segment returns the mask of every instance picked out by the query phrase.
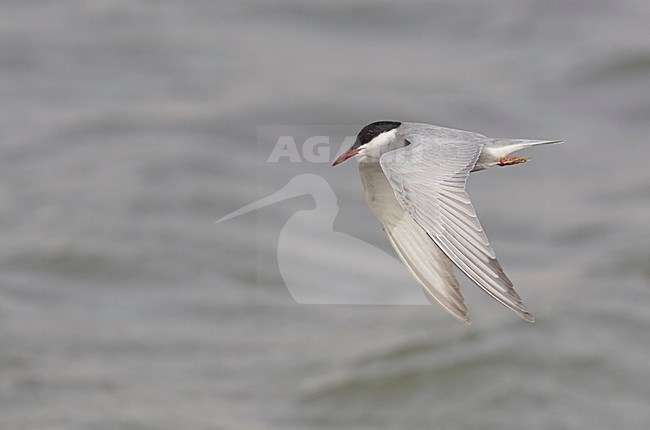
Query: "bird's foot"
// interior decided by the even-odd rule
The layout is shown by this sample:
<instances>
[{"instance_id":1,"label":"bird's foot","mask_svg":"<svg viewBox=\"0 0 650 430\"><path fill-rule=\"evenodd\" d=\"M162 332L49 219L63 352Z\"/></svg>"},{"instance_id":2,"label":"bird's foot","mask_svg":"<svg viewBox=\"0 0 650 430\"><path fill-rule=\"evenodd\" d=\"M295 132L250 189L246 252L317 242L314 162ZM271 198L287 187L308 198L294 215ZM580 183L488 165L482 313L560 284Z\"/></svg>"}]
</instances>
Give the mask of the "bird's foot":
<instances>
[{"instance_id":1,"label":"bird's foot","mask_svg":"<svg viewBox=\"0 0 650 430\"><path fill-rule=\"evenodd\" d=\"M500 159L499 159L497 164L500 166L506 166L523 163L529 161L529 157L504 157Z\"/></svg>"}]
</instances>

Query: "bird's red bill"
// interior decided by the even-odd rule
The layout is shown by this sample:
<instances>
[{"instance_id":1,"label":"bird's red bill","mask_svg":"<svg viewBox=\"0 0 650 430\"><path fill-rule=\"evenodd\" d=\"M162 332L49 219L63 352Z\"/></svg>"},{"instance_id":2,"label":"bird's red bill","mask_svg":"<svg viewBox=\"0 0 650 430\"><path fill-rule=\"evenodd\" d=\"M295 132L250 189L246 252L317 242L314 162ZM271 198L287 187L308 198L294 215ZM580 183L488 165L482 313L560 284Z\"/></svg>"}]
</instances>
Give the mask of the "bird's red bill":
<instances>
[{"instance_id":1,"label":"bird's red bill","mask_svg":"<svg viewBox=\"0 0 650 430\"><path fill-rule=\"evenodd\" d=\"M350 148L348 150L335 160L332 166L333 167L358 154L359 150L359 148Z\"/></svg>"}]
</instances>

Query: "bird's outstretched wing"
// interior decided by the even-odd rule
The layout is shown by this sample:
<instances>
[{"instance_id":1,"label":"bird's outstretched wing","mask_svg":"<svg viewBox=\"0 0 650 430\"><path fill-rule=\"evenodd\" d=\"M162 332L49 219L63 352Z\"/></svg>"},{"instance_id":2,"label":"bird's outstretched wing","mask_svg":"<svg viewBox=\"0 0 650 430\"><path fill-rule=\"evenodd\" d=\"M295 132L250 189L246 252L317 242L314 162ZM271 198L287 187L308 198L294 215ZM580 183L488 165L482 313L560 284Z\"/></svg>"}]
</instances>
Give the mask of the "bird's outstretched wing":
<instances>
[{"instance_id":1,"label":"bird's outstretched wing","mask_svg":"<svg viewBox=\"0 0 650 430\"><path fill-rule=\"evenodd\" d=\"M412 217L405 211L397 200L390 184L378 163L361 163L359 167L362 181L364 185L367 203L376 219L386 233L392 245L402 261L424 290L429 299L434 299L440 304L453 316L460 321L466 324L470 323L466 307L460 291L458 282L453 272L453 266L451 261L429 237L424 229L418 225Z\"/></svg>"},{"instance_id":2,"label":"bird's outstretched wing","mask_svg":"<svg viewBox=\"0 0 650 430\"><path fill-rule=\"evenodd\" d=\"M480 154L483 143L475 142L443 142L428 138L425 132L405 136L410 145L381 155L380 163L398 201L403 208L453 262L473 281L491 296L526 320L533 322L533 318L514 289L512 283L505 274L480 224L465 188L466 181Z\"/></svg>"}]
</instances>

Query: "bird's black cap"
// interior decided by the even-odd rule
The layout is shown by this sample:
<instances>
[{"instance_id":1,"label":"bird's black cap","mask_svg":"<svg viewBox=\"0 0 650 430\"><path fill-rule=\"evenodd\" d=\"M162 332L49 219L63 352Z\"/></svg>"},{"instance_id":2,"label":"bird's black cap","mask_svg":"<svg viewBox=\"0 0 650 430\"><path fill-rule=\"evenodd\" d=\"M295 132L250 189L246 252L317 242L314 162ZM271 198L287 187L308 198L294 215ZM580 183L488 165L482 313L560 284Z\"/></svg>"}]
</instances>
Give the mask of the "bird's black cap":
<instances>
[{"instance_id":1,"label":"bird's black cap","mask_svg":"<svg viewBox=\"0 0 650 430\"><path fill-rule=\"evenodd\" d=\"M357 148L361 146L366 144L382 133L389 131L398 127L401 125L401 122L393 121L378 121L367 125L360 131L354 144L351 148Z\"/></svg>"}]
</instances>

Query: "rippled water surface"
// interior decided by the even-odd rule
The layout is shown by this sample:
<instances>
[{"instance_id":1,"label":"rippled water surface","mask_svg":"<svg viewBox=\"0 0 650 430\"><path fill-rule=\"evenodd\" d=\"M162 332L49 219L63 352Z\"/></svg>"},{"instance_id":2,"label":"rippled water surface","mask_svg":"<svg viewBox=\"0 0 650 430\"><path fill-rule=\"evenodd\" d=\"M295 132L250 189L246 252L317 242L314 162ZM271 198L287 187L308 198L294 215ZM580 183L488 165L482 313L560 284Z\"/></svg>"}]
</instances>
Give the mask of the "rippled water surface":
<instances>
[{"instance_id":1,"label":"rippled water surface","mask_svg":"<svg viewBox=\"0 0 650 430\"><path fill-rule=\"evenodd\" d=\"M0 421L1 429L449 429L642 429L650 423L650 168L650 29L650 7L646 1L499 2L197 1L8 1L0 4ZM213 221L258 198L277 191L299 172L322 176L335 193L339 208L332 228L390 252L386 240L367 210L354 163L328 168L343 139L370 121L389 118L427 122L504 137L566 139L566 145L529 150L530 164L471 175L468 190L500 260L538 321L533 326L518 319L463 278L463 289L474 324L464 328L436 306L294 305L281 277L277 254L281 228L296 212L317 209L317 200L305 194L216 225ZM300 266L316 288L333 288L365 268L368 291L411 281L406 275L377 276L367 256L328 248L328 228L307 224L302 242L283 255ZM273 145L268 126L299 136L316 129L331 132L330 162L266 163Z\"/></svg>"}]
</instances>

